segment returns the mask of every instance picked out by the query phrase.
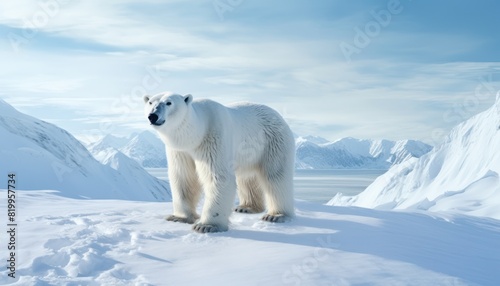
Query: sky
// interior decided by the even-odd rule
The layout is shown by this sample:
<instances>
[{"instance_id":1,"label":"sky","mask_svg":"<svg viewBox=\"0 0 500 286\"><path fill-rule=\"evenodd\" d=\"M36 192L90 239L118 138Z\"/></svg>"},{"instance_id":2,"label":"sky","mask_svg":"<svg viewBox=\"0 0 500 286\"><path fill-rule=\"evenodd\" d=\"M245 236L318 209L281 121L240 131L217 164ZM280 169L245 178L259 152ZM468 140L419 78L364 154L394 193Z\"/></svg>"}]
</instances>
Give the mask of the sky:
<instances>
[{"instance_id":1,"label":"sky","mask_svg":"<svg viewBox=\"0 0 500 286\"><path fill-rule=\"evenodd\" d=\"M498 33L500 2L492 0L432 1L391 0L379 1L319 1L209 0L188 1L174 0L111 0L107 1L87 0L28 0L22 2L0 1L0 97L21 111L64 128L84 142L92 142L107 134L122 136L151 129L143 112L142 95L168 91L216 100L224 104L240 101L248 101L269 105L281 113L296 134L320 136L332 141L345 137L368 139L417 139L436 145L454 125L490 107L500 89L500 38Z\"/></svg>"}]
</instances>

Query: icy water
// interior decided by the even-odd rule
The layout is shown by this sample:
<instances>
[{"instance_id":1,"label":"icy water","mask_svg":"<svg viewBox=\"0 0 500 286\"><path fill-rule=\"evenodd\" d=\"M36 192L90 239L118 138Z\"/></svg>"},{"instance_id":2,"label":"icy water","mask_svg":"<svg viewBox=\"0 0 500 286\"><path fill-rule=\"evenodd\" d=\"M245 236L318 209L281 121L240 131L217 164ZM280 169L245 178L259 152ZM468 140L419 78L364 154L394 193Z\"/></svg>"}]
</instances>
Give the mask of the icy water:
<instances>
[{"instance_id":1,"label":"icy water","mask_svg":"<svg viewBox=\"0 0 500 286\"><path fill-rule=\"evenodd\" d=\"M296 170L294 178L295 198L308 201L323 203L327 202L339 192L345 195L355 195L361 192L379 176L385 172L385 170ZM167 179L167 168L148 168L147 171L151 174L161 179Z\"/></svg>"},{"instance_id":2,"label":"icy water","mask_svg":"<svg viewBox=\"0 0 500 286\"><path fill-rule=\"evenodd\" d=\"M296 170L294 178L295 198L315 202L326 203L338 193L351 196L359 194L379 176L386 172L385 170Z\"/></svg>"}]
</instances>

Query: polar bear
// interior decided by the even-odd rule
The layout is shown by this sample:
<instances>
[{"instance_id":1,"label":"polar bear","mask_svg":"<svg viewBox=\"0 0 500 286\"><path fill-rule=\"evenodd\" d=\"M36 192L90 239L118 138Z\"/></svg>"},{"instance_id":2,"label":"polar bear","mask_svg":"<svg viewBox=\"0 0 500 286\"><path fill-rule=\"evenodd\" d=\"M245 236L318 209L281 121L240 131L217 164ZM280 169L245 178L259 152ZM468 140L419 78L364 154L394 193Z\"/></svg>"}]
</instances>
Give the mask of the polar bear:
<instances>
[{"instance_id":1,"label":"polar bear","mask_svg":"<svg viewBox=\"0 0 500 286\"><path fill-rule=\"evenodd\" d=\"M295 149L293 135L289 127L279 113L267 106L249 103L242 103L225 106L210 100L193 100L193 96L168 93L162 93L152 96L144 96L145 108L145 115L166 146L167 158L169 165L168 173L173 197L173 214L166 220L192 224L195 231L202 233L227 231L232 210L242 213L258 213L267 210L262 220L272 222L282 222L294 215L293 180ZM197 215L196 208L203 188L205 196L201 217ZM239 197L239 206L234 207L236 189Z\"/></svg>"}]
</instances>

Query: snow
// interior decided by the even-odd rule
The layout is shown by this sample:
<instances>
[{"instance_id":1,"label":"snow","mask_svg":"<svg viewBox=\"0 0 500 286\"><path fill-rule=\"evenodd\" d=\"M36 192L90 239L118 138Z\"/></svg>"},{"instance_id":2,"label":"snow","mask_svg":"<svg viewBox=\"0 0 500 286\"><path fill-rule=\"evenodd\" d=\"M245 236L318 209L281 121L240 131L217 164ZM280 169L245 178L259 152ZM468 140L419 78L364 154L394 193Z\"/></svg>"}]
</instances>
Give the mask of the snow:
<instances>
[{"instance_id":1,"label":"snow","mask_svg":"<svg viewBox=\"0 0 500 286\"><path fill-rule=\"evenodd\" d=\"M126 199L156 201L165 201L171 198L167 182L156 179L143 170L138 171L133 161L123 156L119 158L121 167L117 170L116 166L107 166L96 161L83 145L66 131L54 125L21 113L0 99L0 152L0 157L3 161L0 165L0 174L19 173L19 188L27 190L47 189L60 191L62 195L75 198L117 199ZM119 156L115 152L112 156ZM128 172L126 166L130 167Z\"/></svg>"},{"instance_id":2,"label":"snow","mask_svg":"<svg viewBox=\"0 0 500 286\"><path fill-rule=\"evenodd\" d=\"M172 212L172 203L142 202L111 200L84 200L61 197L49 191L18 191L19 197L19 263L18 272L20 279L15 285L39 285L86 284L97 283L103 285L190 285L194 284L223 285L231 284L248 285L499 285L498 265L500 265L500 221L457 215L439 215L373 210L351 207L333 207L299 201L297 205L297 217L288 223L275 224L259 221L260 215L232 214L230 231L224 233L200 235L192 232L190 225L165 221L164 216ZM0 283L7 282L6 271L3 267ZM0 212L5 213L5 205L1 205ZM0 196L5 197L6 191L0 191Z\"/></svg>"},{"instance_id":3,"label":"snow","mask_svg":"<svg viewBox=\"0 0 500 286\"><path fill-rule=\"evenodd\" d=\"M401 140L397 141L383 140L363 140L349 137L338 140L334 142L328 142L320 137L310 137L296 137L296 169L388 169L394 165L415 157L420 157L430 151L432 147L422 142L413 140Z\"/></svg>"},{"instance_id":4,"label":"snow","mask_svg":"<svg viewBox=\"0 0 500 286\"><path fill-rule=\"evenodd\" d=\"M375 180L364 192L354 197L345 197L338 195L329 202L330 205L348 205L381 209L402 209L455 212L500 219L500 95L495 104L487 110L456 126L450 133L444 142L419 159L411 159L393 167L386 173Z\"/></svg>"}]
</instances>

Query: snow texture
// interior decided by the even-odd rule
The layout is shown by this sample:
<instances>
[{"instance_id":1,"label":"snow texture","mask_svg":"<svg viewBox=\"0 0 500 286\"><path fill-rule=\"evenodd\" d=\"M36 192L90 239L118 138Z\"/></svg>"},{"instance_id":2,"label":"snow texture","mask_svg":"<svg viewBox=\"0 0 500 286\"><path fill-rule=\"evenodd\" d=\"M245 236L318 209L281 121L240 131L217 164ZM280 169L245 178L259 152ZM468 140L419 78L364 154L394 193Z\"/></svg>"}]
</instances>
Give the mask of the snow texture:
<instances>
[{"instance_id":1,"label":"snow texture","mask_svg":"<svg viewBox=\"0 0 500 286\"><path fill-rule=\"evenodd\" d=\"M393 166L388 172L378 178L362 193L354 197L345 197L338 195L329 202L330 205L348 205L381 209L401 209L457 212L472 215L483 216L500 219L500 96L498 96L496 102L492 107L460 124L453 129L442 144L419 159L412 159L401 164Z\"/></svg>"},{"instance_id":2,"label":"snow texture","mask_svg":"<svg viewBox=\"0 0 500 286\"><path fill-rule=\"evenodd\" d=\"M228 232L216 234L193 234L190 225L165 221L164 215L172 212L172 203L69 199L44 191L19 191L18 273L20 280L13 285L260 285L500 285L498 269L500 262L500 221L459 215L436 215L374 210L351 207L334 207L297 201L297 217L288 223L275 224L259 221L261 214L233 214L231 218L232 226ZM6 268L0 269L0 284L7 283ZM0 212L6 213L5 205L1 205ZM0 196L5 197L6 191L0 191ZM2 242L7 233L1 232ZM5 261L5 251L0 258Z\"/></svg>"},{"instance_id":3,"label":"snow texture","mask_svg":"<svg viewBox=\"0 0 500 286\"><path fill-rule=\"evenodd\" d=\"M117 152L108 153L105 158L106 166L95 160L83 145L66 131L51 124L21 113L0 99L0 152L0 157L4 163L0 164L0 174L6 174L10 172L18 173L19 181L18 187L25 190L47 189L60 191L61 195L74 198L105 199L126 199L152 201L166 201L171 199L168 183L157 179L150 175L133 161L122 154Z\"/></svg>"},{"instance_id":4,"label":"snow texture","mask_svg":"<svg viewBox=\"0 0 500 286\"><path fill-rule=\"evenodd\" d=\"M412 158L418 158L430 151L432 147L420 141L410 140L391 141L387 140L363 140L352 138L344 138L333 142L329 142L319 137L298 137L296 140L296 169L388 169L392 166L400 163Z\"/></svg>"}]
</instances>

